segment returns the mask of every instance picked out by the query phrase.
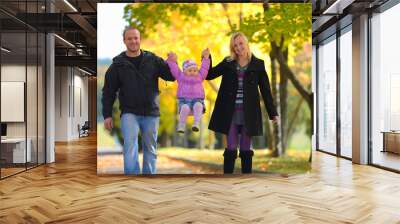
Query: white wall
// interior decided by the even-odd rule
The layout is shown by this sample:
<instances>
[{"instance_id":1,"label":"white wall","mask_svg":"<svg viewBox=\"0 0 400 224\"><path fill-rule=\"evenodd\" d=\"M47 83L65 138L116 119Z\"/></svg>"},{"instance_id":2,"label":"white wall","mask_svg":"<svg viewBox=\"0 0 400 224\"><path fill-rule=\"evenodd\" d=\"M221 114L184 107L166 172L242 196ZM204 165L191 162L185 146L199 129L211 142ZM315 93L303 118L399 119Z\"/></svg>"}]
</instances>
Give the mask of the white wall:
<instances>
[{"instance_id":1,"label":"white wall","mask_svg":"<svg viewBox=\"0 0 400 224\"><path fill-rule=\"evenodd\" d=\"M56 129L55 140L58 141L70 141L79 138L78 128L78 124L83 125L88 119L88 78L83 76L84 74L75 68L69 67L56 67L56 75L55 108Z\"/></svg>"},{"instance_id":2,"label":"white wall","mask_svg":"<svg viewBox=\"0 0 400 224\"><path fill-rule=\"evenodd\" d=\"M68 141L68 132L67 128L68 128L67 122L69 114L68 113L68 99L69 101L68 92L69 81L68 70L70 70L66 67L56 67L55 70L55 127L55 141Z\"/></svg>"},{"instance_id":3,"label":"white wall","mask_svg":"<svg viewBox=\"0 0 400 224\"><path fill-rule=\"evenodd\" d=\"M31 66L25 67L25 65L2 65L1 68L1 80L4 81L11 81L26 82L25 78L26 74L26 68L29 74L34 68ZM25 122L7 122L7 136L10 137L25 137ZM28 96L35 96L36 98L36 94L34 95L33 94L28 92L27 94ZM1 110L7 110L7 108L1 108ZM31 120L30 116L27 120Z\"/></svg>"}]
</instances>

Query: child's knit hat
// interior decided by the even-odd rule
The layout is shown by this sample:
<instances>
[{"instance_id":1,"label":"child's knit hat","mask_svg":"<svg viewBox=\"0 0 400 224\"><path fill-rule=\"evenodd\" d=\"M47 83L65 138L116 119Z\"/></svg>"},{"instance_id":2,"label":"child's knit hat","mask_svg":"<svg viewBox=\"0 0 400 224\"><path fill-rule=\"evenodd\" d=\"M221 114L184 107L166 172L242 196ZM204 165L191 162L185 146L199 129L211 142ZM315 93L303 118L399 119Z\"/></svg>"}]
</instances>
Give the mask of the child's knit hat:
<instances>
[{"instance_id":1,"label":"child's knit hat","mask_svg":"<svg viewBox=\"0 0 400 224\"><path fill-rule=\"evenodd\" d=\"M192 67L196 67L197 69L197 65L193 60L189 59L187 61L186 59L183 63L183 67L182 65L183 69L183 71L184 71L189 68Z\"/></svg>"}]
</instances>

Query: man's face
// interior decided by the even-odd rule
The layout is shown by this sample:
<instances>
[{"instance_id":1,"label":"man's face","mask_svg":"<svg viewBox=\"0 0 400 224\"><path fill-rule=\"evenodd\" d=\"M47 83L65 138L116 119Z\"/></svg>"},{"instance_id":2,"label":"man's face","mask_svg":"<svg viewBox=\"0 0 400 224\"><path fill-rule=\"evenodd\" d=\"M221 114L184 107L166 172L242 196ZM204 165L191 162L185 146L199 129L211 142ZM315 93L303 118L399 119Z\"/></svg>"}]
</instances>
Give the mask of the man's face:
<instances>
[{"instance_id":1,"label":"man's face","mask_svg":"<svg viewBox=\"0 0 400 224\"><path fill-rule=\"evenodd\" d=\"M126 46L129 51L135 52L139 50L140 50L140 35L139 31L134 29L130 29L125 32L124 38L124 42Z\"/></svg>"}]
</instances>

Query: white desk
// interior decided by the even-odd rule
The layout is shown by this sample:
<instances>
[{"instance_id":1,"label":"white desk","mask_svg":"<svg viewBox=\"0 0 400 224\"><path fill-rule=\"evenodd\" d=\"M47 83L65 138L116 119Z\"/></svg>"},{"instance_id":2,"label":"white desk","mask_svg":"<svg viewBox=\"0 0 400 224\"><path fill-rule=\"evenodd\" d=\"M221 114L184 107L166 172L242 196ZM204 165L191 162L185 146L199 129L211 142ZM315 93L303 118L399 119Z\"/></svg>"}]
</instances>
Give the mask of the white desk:
<instances>
[{"instance_id":1,"label":"white desk","mask_svg":"<svg viewBox=\"0 0 400 224\"><path fill-rule=\"evenodd\" d=\"M28 141L27 147L25 152L25 138L4 138L6 139L1 139L1 144L6 146L7 147L14 145L13 146L13 163L20 163L31 162L31 148L32 142L30 138L27 138L27 143ZM27 161L24 160L27 158Z\"/></svg>"}]
</instances>

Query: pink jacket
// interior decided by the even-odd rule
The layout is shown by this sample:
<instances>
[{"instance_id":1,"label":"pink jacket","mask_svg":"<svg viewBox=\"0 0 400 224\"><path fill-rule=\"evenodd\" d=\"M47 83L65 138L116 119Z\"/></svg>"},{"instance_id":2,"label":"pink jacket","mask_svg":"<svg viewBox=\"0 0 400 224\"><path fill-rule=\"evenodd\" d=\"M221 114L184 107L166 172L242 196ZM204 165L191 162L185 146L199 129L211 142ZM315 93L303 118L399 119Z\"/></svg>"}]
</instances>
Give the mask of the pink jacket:
<instances>
[{"instance_id":1,"label":"pink jacket","mask_svg":"<svg viewBox=\"0 0 400 224\"><path fill-rule=\"evenodd\" d=\"M200 98L204 99L205 97L204 89L202 83L202 82L207 76L210 64L210 58L203 58L201 66L199 71L199 75L195 76L185 76L183 72L180 69L176 62L170 60L166 60L169 66L171 72L173 76L174 76L178 83L177 97L180 98L190 98L188 99Z\"/></svg>"}]
</instances>

